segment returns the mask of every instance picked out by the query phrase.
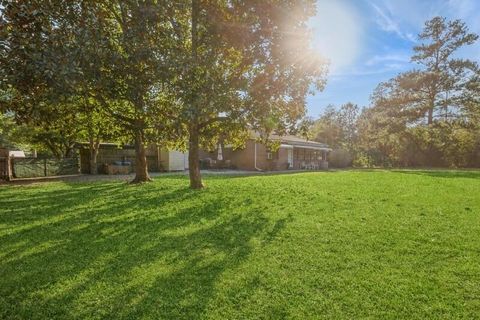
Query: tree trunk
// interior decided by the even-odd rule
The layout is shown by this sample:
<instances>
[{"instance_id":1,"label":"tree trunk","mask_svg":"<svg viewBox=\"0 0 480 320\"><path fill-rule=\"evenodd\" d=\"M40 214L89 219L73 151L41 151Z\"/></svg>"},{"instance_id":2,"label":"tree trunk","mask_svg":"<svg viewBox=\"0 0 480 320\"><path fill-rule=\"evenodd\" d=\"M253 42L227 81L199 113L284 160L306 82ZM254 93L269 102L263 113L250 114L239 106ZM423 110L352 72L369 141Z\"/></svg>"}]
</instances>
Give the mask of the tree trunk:
<instances>
[{"instance_id":1,"label":"tree trunk","mask_svg":"<svg viewBox=\"0 0 480 320\"><path fill-rule=\"evenodd\" d=\"M427 123L428 125L432 125L433 123L433 107L429 109L428 112L428 118Z\"/></svg>"},{"instance_id":2,"label":"tree trunk","mask_svg":"<svg viewBox=\"0 0 480 320\"><path fill-rule=\"evenodd\" d=\"M135 166L135 177L132 183L139 183L151 181L151 178L149 177L147 163L146 155L146 151L144 143L143 131L141 129L137 129L135 133L135 151L136 155Z\"/></svg>"},{"instance_id":3,"label":"tree trunk","mask_svg":"<svg viewBox=\"0 0 480 320\"><path fill-rule=\"evenodd\" d=\"M189 170L190 184L190 188L195 189L199 189L203 188L203 184L201 178L200 168L199 149L199 143L198 130L196 130L196 127L192 127L189 131Z\"/></svg>"},{"instance_id":4,"label":"tree trunk","mask_svg":"<svg viewBox=\"0 0 480 320\"><path fill-rule=\"evenodd\" d=\"M199 152L199 137L198 118L196 112L191 120L189 128L189 166L190 188L195 189L199 189L203 188L202 180L201 180ZM198 15L200 10L199 5L200 5L198 0L191 0L192 10L191 14L192 22L191 32L192 40L192 57L195 64L197 63L197 54L198 40L197 31ZM195 104L193 110L197 111ZM195 99L191 102L197 103ZM194 80L192 78L192 83Z\"/></svg>"},{"instance_id":5,"label":"tree trunk","mask_svg":"<svg viewBox=\"0 0 480 320\"><path fill-rule=\"evenodd\" d=\"M97 161L98 151L99 143L94 142L92 137L91 139L90 137L89 146L90 155L89 162L90 174L98 174L98 170Z\"/></svg>"}]
</instances>

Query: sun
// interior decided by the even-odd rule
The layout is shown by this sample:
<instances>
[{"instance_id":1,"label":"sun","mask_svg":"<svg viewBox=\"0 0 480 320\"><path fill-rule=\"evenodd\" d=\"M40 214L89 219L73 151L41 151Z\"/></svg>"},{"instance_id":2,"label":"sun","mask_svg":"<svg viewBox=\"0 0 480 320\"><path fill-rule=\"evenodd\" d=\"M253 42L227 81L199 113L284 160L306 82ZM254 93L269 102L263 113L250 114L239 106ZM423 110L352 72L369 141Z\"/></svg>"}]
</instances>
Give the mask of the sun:
<instances>
[{"instance_id":1,"label":"sun","mask_svg":"<svg viewBox=\"0 0 480 320\"><path fill-rule=\"evenodd\" d=\"M330 69L333 73L337 72L353 64L360 53L363 33L363 27L359 16L353 6L343 1L319 0L317 3L317 12L316 16L312 18L311 23L313 34L313 41L315 48L321 55L329 60L331 64Z\"/></svg>"}]
</instances>

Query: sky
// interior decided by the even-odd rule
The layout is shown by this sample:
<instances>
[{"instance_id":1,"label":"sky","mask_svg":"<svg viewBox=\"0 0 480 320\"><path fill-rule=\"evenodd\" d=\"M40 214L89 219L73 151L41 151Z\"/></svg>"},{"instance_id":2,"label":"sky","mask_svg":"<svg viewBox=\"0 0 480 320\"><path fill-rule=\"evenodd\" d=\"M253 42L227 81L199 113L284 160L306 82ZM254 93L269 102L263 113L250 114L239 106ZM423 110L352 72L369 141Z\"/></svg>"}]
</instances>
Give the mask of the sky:
<instances>
[{"instance_id":1,"label":"sky","mask_svg":"<svg viewBox=\"0 0 480 320\"><path fill-rule=\"evenodd\" d=\"M425 21L439 15L451 20L460 19L465 22L471 31L480 34L480 0L317 0L317 15L310 20L313 36L313 43L316 50L330 62L326 88L307 99L308 116L318 117L328 104L340 105L350 101L362 107L369 105L369 97L379 83L388 80L401 72L409 70L416 66L410 60L414 46L418 44L417 35L422 31ZM480 40L477 43L462 50L457 54L480 62Z\"/></svg>"}]
</instances>

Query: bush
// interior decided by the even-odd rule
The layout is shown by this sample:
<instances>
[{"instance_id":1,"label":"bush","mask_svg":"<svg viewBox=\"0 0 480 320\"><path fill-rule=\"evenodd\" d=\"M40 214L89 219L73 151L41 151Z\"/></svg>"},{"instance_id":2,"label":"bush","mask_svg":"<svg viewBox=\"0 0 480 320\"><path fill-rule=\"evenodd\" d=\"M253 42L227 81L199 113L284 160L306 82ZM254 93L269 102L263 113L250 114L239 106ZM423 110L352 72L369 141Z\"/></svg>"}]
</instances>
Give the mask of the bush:
<instances>
[{"instance_id":1,"label":"bush","mask_svg":"<svg viewBox=\"0 0 480 320\"><path fill-rule=\"evenodd\" d=\"M352 162L352 164L354 167L361 168L369 168L373 166L372 162L374 162L372 160L366 153L362 152L358 152L354 158Z\"/></svg>"},{"instance_id":2,"label":"bush","mask_svg":"<svg viewBox=\"0 0 480 320\"><path fill-rule=\"evenodd\" d=\"M348 151L344 149L337 149L330 152L329 157L329 164L331 167L338 168L343 168L351 166L353 158L349 151Z\"/></svg>"}]
</instances>

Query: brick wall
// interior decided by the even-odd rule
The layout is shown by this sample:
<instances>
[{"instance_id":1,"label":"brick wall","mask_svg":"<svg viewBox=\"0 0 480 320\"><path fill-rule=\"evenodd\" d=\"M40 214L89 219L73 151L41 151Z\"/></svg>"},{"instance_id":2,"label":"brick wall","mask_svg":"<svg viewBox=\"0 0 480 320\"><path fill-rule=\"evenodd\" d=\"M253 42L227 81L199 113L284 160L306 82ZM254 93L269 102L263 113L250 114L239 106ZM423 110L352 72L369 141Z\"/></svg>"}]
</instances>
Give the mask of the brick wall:
<instances>
[{"instance_id":1,"label":"brick wall","mask_svg":"<svg viewBox=\"0 0 480 320\"><path fill-rule=\"evenodd\" d=\"M246 143L245 148L233 150L232 148L225 148L223 151L223 156L225 160L230 160L232 165L235 169L252 171L255 170L255 140L248 140ZM280 149L273 155L273 159L268 159L267 155L268 151L264 144L257 143L257 168L263 170L269 171L278 170L286 170L288 167L288 153L287 149ZM201 155L201 159L209 158L213 159L217 159L217 152L210 152L202 151Z\"/></svg>"}]
</instances>

